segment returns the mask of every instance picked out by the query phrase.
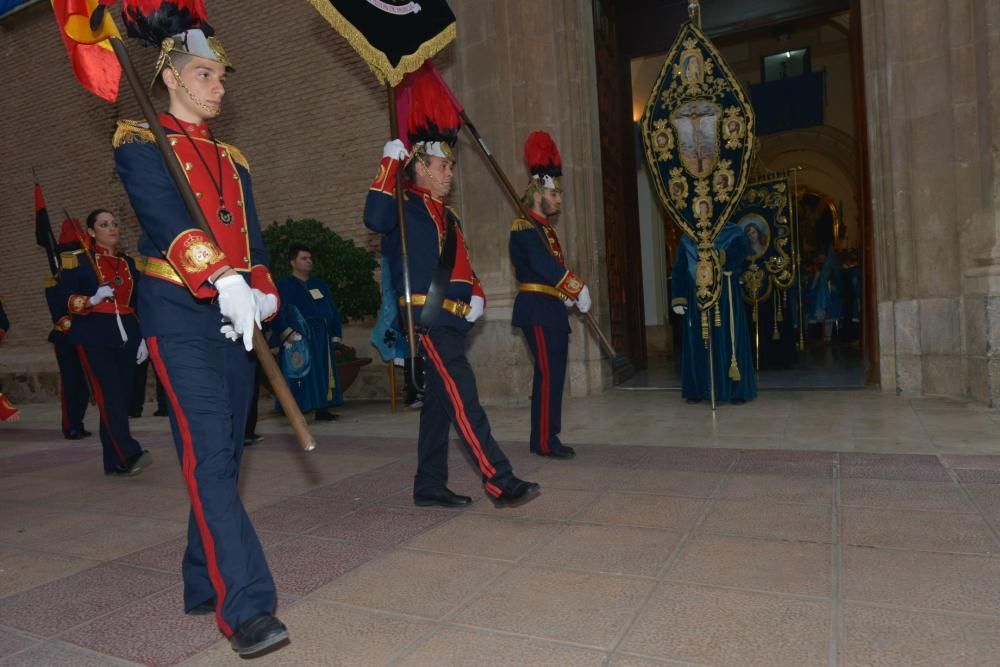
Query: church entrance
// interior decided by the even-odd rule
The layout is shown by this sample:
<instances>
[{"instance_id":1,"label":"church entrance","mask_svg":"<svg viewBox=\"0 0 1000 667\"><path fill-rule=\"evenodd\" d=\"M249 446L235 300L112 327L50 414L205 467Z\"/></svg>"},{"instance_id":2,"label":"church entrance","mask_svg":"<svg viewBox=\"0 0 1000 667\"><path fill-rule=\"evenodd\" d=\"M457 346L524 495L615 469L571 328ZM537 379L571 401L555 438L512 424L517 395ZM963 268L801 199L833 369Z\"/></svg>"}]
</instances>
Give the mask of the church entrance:
<instances>
[{"instance_id":1,"label":"church entrance","mask_svg":"<svg viewBox=\"0 0 1000 667\"><path fill-rule=\"evenodd\" d=\"M857 388L878 382L872 251L870 221L860 23L847 0L822 2L726 0L703 4L703 28L721 52L752 101L757 118L758 150L752 177L760 184L775 178L786 178L791 196L788 229L796 278L791 287L754 293L743 283L743 299L760 389ZM606 216L609 280L613 329L634 365L629 376L615 379L624 389L675 389L680 387L680 317L671 310L671 273L681 233L660 205L645 165L638 123L680 22L686 19L686 2L621 2L598 0L595 5L602 126L602 161L605 172L605 201L611 189L614 211ZM736 221L765 257L772 231L744 218ZM610 80L614 62L625 65L628 86ZM622 179L611 173L605 155L613 156L613 170L625 172Z\"/></svg>"}]
</instances>

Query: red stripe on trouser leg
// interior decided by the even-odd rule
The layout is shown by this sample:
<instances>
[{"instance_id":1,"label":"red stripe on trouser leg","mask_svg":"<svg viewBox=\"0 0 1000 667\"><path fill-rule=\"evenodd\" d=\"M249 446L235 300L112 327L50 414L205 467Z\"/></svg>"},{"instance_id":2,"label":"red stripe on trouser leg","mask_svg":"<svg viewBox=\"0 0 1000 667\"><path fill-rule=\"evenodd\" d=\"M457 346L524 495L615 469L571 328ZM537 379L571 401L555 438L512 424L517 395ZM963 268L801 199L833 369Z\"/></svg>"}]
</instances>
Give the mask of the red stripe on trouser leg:
<instances>
[{"instance_id":1,"label":"red stripe on trouser leg","mask_svg":"<svg viewBox=\"0 0 1000 667\"><path fill-rule=\"evenodd\" d=\"M442 359L428 336L422 336L422 342L444 385L453 406L456 422L461 432L472 449L482 474L491 479L496 473L495 469L485 456L480 443L467 417L461 397L454 381L448 373Z\"/></svg>"},{"instance_id":2,"label":"red stripe on trouser leg","mask_svg":"<svg viewBox=\"0 0 1000 667\"><path fill-rule=\"evenodd\" d=\"M549 442L550 438L550 404L551 382L548 355L543 329L540 325L535 325L534 329L536 341L536 353L541 376L539 415L539 448L542 454L550 454Z\"/></svg>"},{"instance_id":3,"label":"red stripe on trouser leg","mask_svg":"<svg viewBox=\"0 0 1000 667\"><path fill-rule=\"evenodd\" d=\"M123 454L115 438L106 415L106 408L103 391L100 384L89 363L83 345L78 345L77 350L83 366L86 373L91 380L91 384L94 397L99 409L100 417L113 447L121 462L125 463L126 459Z\"/></svg>"},{"instance_id":4,"label":"red stripe on trouser leg","mask_svg":"<svg viewBox=\"0 0 1000 667\"><path fill-rule=\"evenodd\" d=\"M205 551L209 577L216 592L216 619L220 628L228 638L234 633L222 617L221 610L226 594L226 586L219 569L216 556L214 539L207 525L195 474L197 462L192 438L186 414L181 407L162 359L156 337L146 338L148 350L158 377L170 402L180 434L183 447L182 466L192 508Z\"/></svg>"},{"instance_id":5,"label":"red stripe on trouser leg","mask_svg":"<svg viewBox=\"0 0 1000 667\"><path fill-rule=\"evenodd\" d=\"M490 482L484 482L484 486L487 492L494 497L499 497L502 495L502 491L496 486Z\"/></svg>"}]
</instances>

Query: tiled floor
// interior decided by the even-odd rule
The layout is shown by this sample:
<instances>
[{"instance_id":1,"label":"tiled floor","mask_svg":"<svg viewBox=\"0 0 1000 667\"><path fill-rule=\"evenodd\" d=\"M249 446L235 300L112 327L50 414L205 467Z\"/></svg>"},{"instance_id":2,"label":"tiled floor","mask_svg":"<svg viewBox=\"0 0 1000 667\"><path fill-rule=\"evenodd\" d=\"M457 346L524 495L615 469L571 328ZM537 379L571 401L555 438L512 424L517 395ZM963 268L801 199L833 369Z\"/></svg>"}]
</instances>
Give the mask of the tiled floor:
<instances>
[{"instance_id":1,"label":"tiled floor","mask_svg":"<svg viewBox=\"0 0 1000 667\"><path fill-rule=\"evenodd\" d=\"M457 451L452 454L452 487L477 499L466 511L413 508L410 498L417 415L373 404L348 404L338 422L315 427L320 447L308 456L298 451L278 418L261 422L265 440L246 452L240 486L278 584L280 616L291 629L292 644L255 662L262 665L468 665L653 667L667 665L1000 665L1000 413L970 404L934 399L909 400L868 392L769 392L747 407L722 406L714 419L704 406L686 406L672 393L614 391L597 398L567 401L564 440L578 448L574 461L548 461L527 455L525 407L492 407L489 416L519 475L543 483L542 497L520 508L497 510L483 497L475 472ZM164 419L133 420L135 434L153 453L157 463L134 480L101 476L97 440L67 444L54 429L56 406L27 405L19 427L0 427L0 665L240 665L211 618L181 614L180 566L188 506Z\"/></svg>"}]
</instances>

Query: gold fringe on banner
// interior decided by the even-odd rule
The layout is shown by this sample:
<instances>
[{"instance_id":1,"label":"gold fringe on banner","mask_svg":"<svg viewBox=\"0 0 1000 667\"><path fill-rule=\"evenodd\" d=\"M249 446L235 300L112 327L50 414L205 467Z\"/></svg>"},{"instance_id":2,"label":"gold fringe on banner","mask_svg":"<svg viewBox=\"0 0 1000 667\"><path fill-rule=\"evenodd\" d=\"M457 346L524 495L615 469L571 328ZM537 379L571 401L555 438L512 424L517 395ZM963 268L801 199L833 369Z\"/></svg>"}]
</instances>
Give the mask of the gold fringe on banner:
<instances>
[{"instance_id":1,"label":"gold fringe on banner","mask_svg":"<svg viewBox=\"0 0 1000 667\"><path fill-rule=\"evenodd\" d=\"M395 68L391 65L384 53L370 44L361 32L338 12L328 0L308 0L339 34L341 34L369 66L381 84L387 83L393 87L399 85L405 75L418 69L426 61L455 39L457 32L455 23L450 24L440 33L423 44L413 53L403 57Z\"/></svg>"}]
</instances>

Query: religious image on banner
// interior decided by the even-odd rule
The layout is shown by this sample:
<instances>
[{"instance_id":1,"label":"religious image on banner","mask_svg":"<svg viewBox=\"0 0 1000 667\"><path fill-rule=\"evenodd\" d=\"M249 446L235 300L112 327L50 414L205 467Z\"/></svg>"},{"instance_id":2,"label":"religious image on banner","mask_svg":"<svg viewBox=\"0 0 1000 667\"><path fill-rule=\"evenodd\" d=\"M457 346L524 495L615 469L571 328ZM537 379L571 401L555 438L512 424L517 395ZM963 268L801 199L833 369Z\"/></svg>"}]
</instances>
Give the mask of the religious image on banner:
<instances>
[{"instance_id":1,"label":"religious image on banner","mask_svg":"<svg viewBox=\"0 0 1000 667\"><path fill-rule=\"evenodd\" d=\"M753 110L739 82L719 52L692 20L682 25L655 84L640 123L646 159L659 200L677 224L698 246L697 277L697 306L703 312L702 333L707 340L708 310L717 305L723 288L723 270L718 250L713 243L730 218L747 184L754 153L755 119Z\"/></svg>"},{"instance_id":2,"label":"religious image on banner","mask_svg":"<svg viewBox=\"0 0 1000 667\"><path fill-rule=\"evenodd\" d=\"M798 273L796 269L797 255L794 199L790 195L795 191L787 175L760 178L747 187L733 214L733 221L742 231L748 247L745 268L740 276L743 300L750 311L757 367L790 368L797 359L797 333L800 320L797 305Z\"/></svg>"}]
</instances>

